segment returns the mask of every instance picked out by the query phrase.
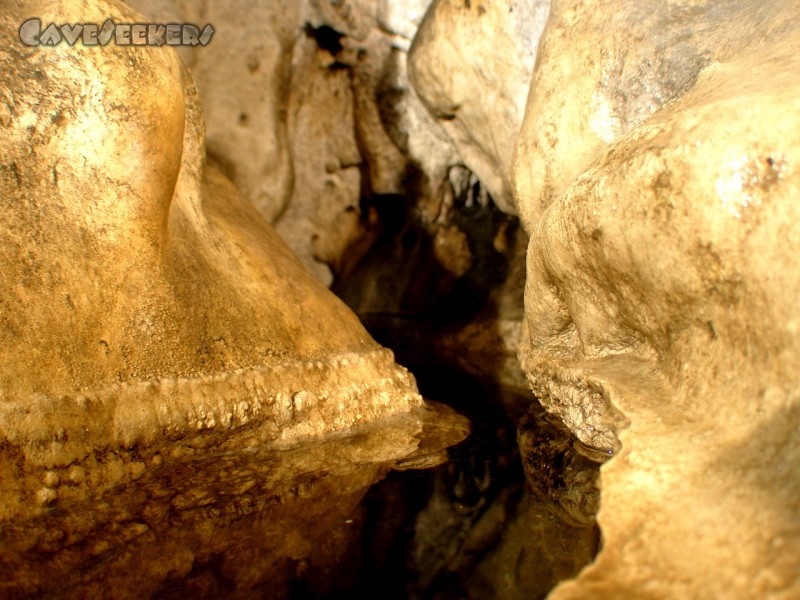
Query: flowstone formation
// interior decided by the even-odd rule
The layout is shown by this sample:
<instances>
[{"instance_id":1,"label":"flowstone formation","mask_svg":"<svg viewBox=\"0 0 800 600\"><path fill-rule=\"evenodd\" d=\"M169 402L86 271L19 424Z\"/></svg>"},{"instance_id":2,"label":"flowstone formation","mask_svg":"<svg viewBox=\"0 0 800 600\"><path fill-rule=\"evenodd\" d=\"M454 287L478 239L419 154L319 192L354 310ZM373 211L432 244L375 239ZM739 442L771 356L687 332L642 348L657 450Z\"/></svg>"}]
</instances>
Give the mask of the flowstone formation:
<instances>
[{"instance_id":1,"label":"flowstone formation","mask_svg":"<svg viewBox=\"0 0 800 600\"><path fill-rule=\"evenodd\" d=\"M277 230L306 268L326 286L345 275L374 242L376 217L368 199L385 197L402 207L404 194L417 194L415 179L429 180L427 194L435 196L450 166L460 161L444 133L429 116L409 84L406 69L406 52L428 5L428 0L240 0L228 3L133 0L129 3L150 19L162 21L212 22L217 28L212 49L182 48L182 55L200 91L207 124L210 157Z\"/></svg>"},{"instance_id":2,"label":"flowstone formation","mask_svg":"<svg viewBox=\"0 0 800 600\"><path fill-rule=\"evenodd\" d=\"M531 234L525 299L527 332L521 358L534 392L547 410L561 418L590 452L614 457L601 470L600 525L604 542L597 560L576 579L557 588L551 598L794 598L800 594L797 575L800 564L800 489L798 420L800 346L797 342L800 232L798 228L800 89L798 3L732 2L555 3L541 42L524 125L515 153L514 179L520 211Z\"/></svg>"},{"instance_id":3,"label":"flowstone formation","mask_svg":"<svg viewBox=\"0 0 800 600\"><path fill-rule=\"evenodd\" d=\"M229 3L132 1L133 6L155 21L213 22L217 28L212 48L182 48L182 54L199 89L208 126L209 160L227 174L270 222L311 273L341 296L375 334L464 369L487 381L500 379L505 387L527 388L516 357L522 314L522 291L526 238L513 217L509 171L514 139L521 124L537 43L549 5L540 2L533 11L523 3L504 3L485 17L476 4L458 26L458 42L474 44L488 37L508 50L508 59L485 64L458 63L459 56L481 56L480 48L457 54L415 41L416 50L409 51L421 22L447 18L425 0L295 1L252 0ZM458 74L458 94L469 97L456 118L417 95L406 66L408 54L444 56L433 82L442 70ZM429 314L429 296L438 295L459 304L446 318ZM469 128L484 127L478 139L464 144L455 132L468 130L461 119L469 116ZM510 10L515 20L496 32ZM478 160L499 151L499 159ZM488 129L487 122L503 123Z\"/></svg>"},{"instance_id":4,"label":"flowstone formation","mask_svg":"<svg viewBox=\"0 0 800 600\"><path fill-rule=\"evenodd\" d=\"M796 2L695 2L591 3L554 1L538 50L525 116L509 173L518 213L531 238L528 251L522 362L534 393L550 416L534 410L519 423L520 448L532 492L554 497L568 520L585 521L599 503L594 478L581 464L602 462L598 519L604 540L597 560L576 578L553 591L551 598L797 597L800 518L797 420L799 347L797 342L798 258L797 198L800 191L796 170L800 35ZM463 94L464 81L512 80L510 73L480 69L515 56L498 41L496 58L488 51L456 58L441 51L462 31L479 32L482 15L488 28L500 3L438 1L429 13L410 54L412 81L435 114L446 117L457 148L467 147L494 124L467 119L492 93ZM504 153L483 144L480 163L502 165ZM552 430L567 425L576 439L566 445ZM507 19L492 26L513 31L511 10ZM463 64L478 66L464 75L457 70Z\"/></svg>"},{"instance_id":5,"label":"flowstone formation","mask_svg":"<svg viewBox=\"0 0 800 600\"><path fill-rule=\"evenodd\" d=\"M168 48L25 48L18 43L18 25L33 14L54 23L142 22L118 1L3 3L0 54L0 306L0 594L5 595L200 597L331 597L359 578L358 555L376 549L362 565L408 560L417 580L401 580L411 596L438 598L797 598L800 552L798 369L800 95L798 1L613 2L478 0L341 0L135 3L150 21L214 23L212 46L181 51L193 78ZM363 504L364 491L390 471L439 465L444 447L464 437L466 425L449 410L423 403L413 379L319 283L332 286L376 332L428 369L425 385L470 406L476 432L426 484L391 477ZM404 571L385 564L366 579ZM357 588L378 597L388 590L379 584ZM200 105L209 117L205 141Z\"/></svg>"},{"instance_id":6,"label":"flowstone formation","mask_svg":"<svg viewBox=\"0 0 800 600\"><path fill-rule=\"evenodd\" d=\"M0 435L1 591L12 595L46 593L81 596L111 585L119 598L165 593L203 571L209 595L220 582L238 591L255 589L269 580L277 591L289 580L265 567L279 560L300 561L326 533L325 524L300 530L294 549L282 557L267 553L250 566L234 564L245 554L274 544L287 533L265 516L273 506L319 498L311 514L346 496L345 506L356 502L365 489L392 467L424 467L441 461L441 449L465 436L466 424L449 410L428 408L419 395L412 376L367 334L350 311L307 274L273 230L222 174L205 164L204 130L198 98L191 79L172 48L114 46L25 47L18 38L19 25L33 13L45 23L139 23L144 19L120 2L100 0L89 2L6 3L0 12L1 109L0 166ZM255 547L248 550L233 532L246 531ZM358 437L323 442L345 431L361 432ZM290 454L275 454L304 442L316 444ZM323 461L338 451L343 460Z\"/></svg>"}]
</instances>

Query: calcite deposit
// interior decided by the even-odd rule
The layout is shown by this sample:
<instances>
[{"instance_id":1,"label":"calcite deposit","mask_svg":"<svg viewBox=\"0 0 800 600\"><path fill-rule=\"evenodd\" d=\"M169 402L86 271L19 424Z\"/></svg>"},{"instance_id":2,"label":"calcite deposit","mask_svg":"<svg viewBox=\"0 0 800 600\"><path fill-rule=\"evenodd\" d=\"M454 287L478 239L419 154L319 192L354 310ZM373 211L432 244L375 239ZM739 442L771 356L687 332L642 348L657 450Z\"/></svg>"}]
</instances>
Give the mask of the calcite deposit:
<instances>
[{"instance_id":1,"label":"calcite deposit","mask_svg":"<svg viewBox=\"0 0 800 600\"><path fill-rule=\"evenodd\" d=\"M800 297L797 157L799 152L800 28L796 2L719 2L608 4L556 3L543 37L525 120L515 156L515 184L523 217L532 234L525 296L527 333L521 357L535 393L547 410L563 419L586 449L613 458L602 468L599 522L605 542L597 560L574 581L558 587L551 598L797 598L800 539L797 415L800 349L797 339L797 301Z\"/></svg>"},{"instance_id":2,"label":"calcite deposit","mask_svg":"<svg viewBox=\"0 0 800 600\"><path fill-rule=\"evenodd\" d=\"M204 129L198 97L191 79L172 47L115 46L24 47L18 37L18 25L33 12L47 23L138 23L144 19L120 2L119 1L10 3L0 10L0 120L3 126L0 142L0 417L0 519L4 593L82 595L121 579L120 598L137 596L135 566L148 574L153 594L161 583L187 574L210 553L236 559L236 536L218 536L229 527L244 527L243 515L259 521L274 496L281 503L289 491L302 485L302 465L268 468L277 444L288 447L392 418L363 450L364 432L347 463L369 465L363 476L340 486L353 502L390 467L427 466L442 461L441 449L466 435L465 423L447 410L432 418L418 393L412 376L371 338L347 308L307 273L265 220L205 158ZM268 568L235 579L244 591L270 578ZM175 544L181 557L179 566L162 559ZM339 473L345 480L354 473L349 467ZM436 435L424 433L434 419Z\"/></svg>"},{"instance_id":3,"label":"calcite deposit","mask_svg":"<svg viewBox=\"0 0 800 600\"><path fill-rule=\"evenodd\" d=\"M57 491L59 499L39 515L0 521L2 534L0 592L5 597L120 598L219 597L294 598L315 580L322 593L336 583L324 575L347 562L349 550L359 532L357 508L367 490L391 469L427 468L440 462L442 446L467 433L449 411L429 407L397 415L391 421L368 423L347 436L278 447L264 444L257 433L215 446L203 446L191 441L134 452L130 463L125 452L97 452L89 465L51 470L44 474L45 483ZM102 490L101 482L113 480L113 491ZM102 475L97 465L102 461L107 469Z\"/></svg>"},{"instance_id":4,"label":"calcite deposit","mask_svg":"<svg viewBox=\"0 0 800 600\"><path fill-rule=\"evenodd\" d=\"M325 597L344 590L361 550L412 565L408 594L434 598L800 598L800 342L800 172L800 2L778 0L595 2L576 0L238 0L230 3L130 0L143 17L116 0L12 2L0 4L0 593L12 597ZM187 22L215 27L212 44L192 48L24 46L18 28L32 14L48 23ZM389 479L382 505L364 492L391 471L432 467L448 460L443 449L467 435L464 418L421 399L415 381L326 288L330 283L374 331L428 371L430 387L470 408L478 433L426 484ZM495 394L480 407L481 385ZM409 514L379 514L378 505Z\"/></svg>"},{"instance_id":5,"label":"calcite deposit","mask_svg":"<svg viewBox=\"0 0 800 600\"><path fill-rule=\"evenodd\" d=\"M604 541L598 559L574 581L558 587L552 598L797 597L799 491L797 417L798 384L797 303L799 296L796 168L800 37L796 2L688 2L595 3L555 1L539 45L523 124L509 171L516 207L531 238L528 254L522 362L534 393L554 419L563 421L577 437L571 447L549 442L535 416L521 425L520 444L533 491L557 497L570 519L584 520L596 501L590 468L582 476L578 461L602 463L598 517ZM439 1L429 12L412 49L412 79L435 114L446 121L459 149L506 120L461 118L462 107L487 114L498 107L480 76L509 77L514 69L480 69L515 56L500 40L492 44L477 34L502 3ZM485 156L474 163L503 165L503 151L484 140L476 145ZM489 29L489 37L510 27L515 17L507 16Z\"/></svg>"},{"instance_id":6,"label":"calcite deposit","mask_svg":"<svg viewBox=\"0 0 800 600\"><path fill-rule=\"evenodd\" d=\"M533 226L547 205L561 198L567 186L588 167L599 151L622 134L643 123L664 105L677 100L694 87L701 72L709 66L728 61L746 50L754 55L774 37L786 35L794 20L793 4L745 2L695 1L612 3L603 6L570 2L553 2L546 32L539 46L537 68L530 86L530 96L523 130L517 142L512 181L519 191L521 217L526 225Z\"/></svg>"},{"instance_id":7,"label":"calcite deposit","mask_svg":"<svg viewBox=\"0 0 800 600\"><path fill-rule=\"evenodd\" d=\"M155 21L213 22L217 29L213 47L180 49L199 90L208 130L208 150L211 159L271 223L308 270L326 286L348 269L348 264L364 252L357 247L370 246L369 210L364 210L362 197L392 196L401 204L401 194L418 192L408 185L414 171L422 171L434 195L449 166L458 162L457 154L409 85L404 57L428 3L421 0L342 2L328 0L244 1L229 3L189 3L177 1L131 0L130 5Z\"/></svg>"},{"instance_id":8,"label":"calcite deposit","mask_svg":"<svg viewBox=\"0 0 800 600\"><path fill-rule=\"evenodd\" d=\"M422 100L451 137L463 161L477 176L501 208L510 213L516 213L511 191L510 170L514 144L521 125L539 40L549 12L550 2L542 0L528 1L503 0L488 2L466 0L434 1L417 33L409 57L411 79Z\"/></svg>"}]
</instances>

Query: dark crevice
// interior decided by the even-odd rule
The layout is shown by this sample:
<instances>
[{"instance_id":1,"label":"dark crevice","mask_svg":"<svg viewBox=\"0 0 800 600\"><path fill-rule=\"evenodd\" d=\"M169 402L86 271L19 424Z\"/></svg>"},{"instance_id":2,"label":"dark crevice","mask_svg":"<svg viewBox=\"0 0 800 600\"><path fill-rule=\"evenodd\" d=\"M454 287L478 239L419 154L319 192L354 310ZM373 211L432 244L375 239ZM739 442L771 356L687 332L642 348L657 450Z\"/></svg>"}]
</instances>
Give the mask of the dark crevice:
<instances>
[{"instance_id":1,"label":"dark crevice","mask_svg":"<svg viewBox=\"0 0 800 600\"><path fill-rule=\"evenodd\" d=\"M495 597L500 574L516 588L502 591L507 598L544 598L558 582L575 576L597 553L601 537L594 520L598 497L596 483L599 466L574 451L574 435L554 418L546 414L524 384L504 388L501 372L509 359L498 355L498 347L461 346L460 332L478 322L490 330L500 318L522 319L525 238L517 220L501 212L474 174L458 166L450 176L451 196L441 202L435 222L422 218L416 205L403 196L362 196L360 210L377 216L376 239L354 268L331 288L355 311L375 340L394 351L397 361L413 372L424 398L448 404L472 420L472 436L448 452L449 463L428 471L393 473L371 489L362 505L364 524L350 554L362 556L356 588L342 588L359 597L444 600ZM468 249L469 263L462 273L449 270L436 254L437 234L454 230ZM419 197L423 180L415 180L411 172L408 188ZM304 597L348 597L332 593L312 595Z\"/></svg>"},{"instance_id":2,"label":"dark crevice","mask_svg":"<svg viewBox=\"0 0 800 600\"><path fill-rule=\"evenodd\" d=\"M327 51L333 56L338 55L343 49L342 41L344 34L331 27L324 25L317 27L313 27L310 23L306 23L304 30L306 35L310 38L314 39L320 49Z\"/></svg>"}]
</instances>

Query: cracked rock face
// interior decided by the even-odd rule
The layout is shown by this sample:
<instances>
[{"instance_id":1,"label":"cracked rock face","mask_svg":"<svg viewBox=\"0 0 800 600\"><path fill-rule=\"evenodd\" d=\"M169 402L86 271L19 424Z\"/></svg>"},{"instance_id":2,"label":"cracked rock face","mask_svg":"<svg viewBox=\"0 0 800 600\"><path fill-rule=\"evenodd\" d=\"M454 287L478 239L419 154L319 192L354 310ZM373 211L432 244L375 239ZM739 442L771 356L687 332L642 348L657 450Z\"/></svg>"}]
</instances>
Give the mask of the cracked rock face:
<instances>
[{"instance_id":1,"label":"cracked rock face","mask_svg":"<svg viewBox=\"0 0 800 600\"><path fill-rule=\"evenodd\" d=\"M614 458L602 467L599 521L604 542L597 560L573 581L557 587L551 598L797 597L800 548L798 393L800 354L797 308L800 291L800 230L798 224L800 132L800 31L796 3L622 3L592 7L576 2L557 2L543 37L524 124L515 153L514 180L524 222L531 232L525 300L527 327L521 360L541 404L571 427L585 451Z\"/></svg>"},{"instance_id":2,"label":"cracked rock face","mask_svg":"<svg viewBox=\"0 0 800 600\"><path fill-rule=\"evenodd\" d=\"M41 550L59 557L43 570L51 576L74 561L60 551L70 544L70 511L80 506L98 508L97 527L110 531L132 520L130 514L104 517L106 493L127 488L133 495L153 493L145 504L159 506L157 487L129 485L150 480L149 465L167 465L175 486L194 461L313 438L424 409L413 378L370 338L351 312L308 275L272 229L226 178L204 164L204 131L197 93L175 52L168 48L66 46L26 48L17 39L19 24L33 12L46 23L142 22L142 18L118 1L81 2L6 4L0 11L0 98L0 306L0 433L2 437L0 519L4 539L21 531L63 530ZM422 438L411 433L401 445L390 443L378 453L385 464L426 465L426 458L413 456ZM193 498L207 495L200 480L176 508L217 505ZM29 550L21 536L18 546L5 546L3 564L14 563L14 552ZM439 440L464 437L463 426L445 416L461 433L438 435ZM9 588L29 580L22 569ZM109 545L98 535L98 556Z\"/></svg>"}]
</instances>

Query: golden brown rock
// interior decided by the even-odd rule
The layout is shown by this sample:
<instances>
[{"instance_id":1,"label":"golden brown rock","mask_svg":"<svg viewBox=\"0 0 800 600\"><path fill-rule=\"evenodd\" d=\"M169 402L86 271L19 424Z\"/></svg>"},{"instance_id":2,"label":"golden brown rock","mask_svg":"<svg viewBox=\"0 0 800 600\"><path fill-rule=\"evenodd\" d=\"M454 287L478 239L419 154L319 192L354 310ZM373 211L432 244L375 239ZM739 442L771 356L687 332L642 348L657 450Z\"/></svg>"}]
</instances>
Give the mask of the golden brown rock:
<instances>
[{"instance_id":1,"label":"golden brown rock","mask_svg":"<svg viewBox=\"0 0 800 600\"><path fill-rule=\"evenodd\" d=\"M369 216L361 213L362 196L406 194L410 171L420 168L435 188L456 158L451 147L409 86L404 64L410 38L424 12L425 0L404 0L400 2L311 0L291 1L251 0L204 6L180 1L130 0L132 6L156 21L210 21L218 29L211 47L180 49L200 92L207 128L210 157L267 219L312 275L327 286L341 273L348 249L366 237L363 225Z\"/></svg>"},{"instance_id":2,"label":"golden brown rock","mask_svg":"<svg viewBox=\"0 0 800 600\"><path fill-rule=\"evenodd\" d=\"M263 365L291 363L324 373L337 368L331 359L338 354L370 355L381 352L345 307L304 274L293 257L264 222L220 175L203 170L202 123L191 83L173 52L166 49L106 47L102 50L69 47L43 48L23 56L11 43L4 56L6 123L3 142L5 211L3 267L6 322L1 368L6 407L37 396L75 405L77 411L101 411L90 399L76 402L75 397L123 387L130 397L150 393L137 387L162 386L179 398L193 386L217 386L210 376L225 372L231 387L244 386L248 376L268 377ZM169 417L137 408L141 421L171 421ZM226 420L225 416L195 415L189 421ZM100 4L93 13L79 13L85 21L105 14ZM18 14L6 13L9 28ZM68 13L58 18L80 19Z\"/></svg>"},{"instance_id":3,"label":"golden brown rock","mask_svg":"<svg viewBox=\"0 0 800 600\"><path fill-rule=\"evenodd\" d=\"M796 3L748 3L641 4L602 8L555 2L516 155L516 185L532 231L526 293L527 340L521 356L537 397L575 432L585 450L616 456L601 468L602 490L599 518L604 544L596 562L552 593L552 598L795 598L799 593L797 574L800 564L800 474L796 469L800 448L797 426L800 353L797 307L800 296L800 230L798 224L800 129L800 30ZM591 128L603 112L590 99L612 86L619 94L608 97L609 137L594 139ZM668 49L667 55L647 52L655 43ZM589 30L595 37L571 34ZM582 59L597 54L599 63Z\"/></svg>"},{"instance_id":4,"label":"golden brown rock","mask_svg":"<svg viewBox=\"0 0 800 600\"><path fill-rule=\"evenodd\" d=\"M143 562L163 579L180 578L193 563L190 555L183 566L158 565L159 553L147 550L155 531L163 552L185 548L181 539L169 541L170 510L201 520L210 531L190 531L185 552L201 551L217 526L224 528L253 483L269 493L263 467L239 478L235 469L249 469L260 460L246 449L268 454L270 448L366 425L385 417L406 415L406 425L387 425L377 445L355 454L354 462L425 464L417 449L422 443L423 404L412 377L369 337L351 312L308 275L260 215L221 174L206 166L202 117L193 83L172 48L85 45L26 48L18 38L19 25L33 12L45 23L141 23L143 18L115 0L85 2L5 3L0 11L0 249L0 451L2 563L13 569L3 588L15 593L56 592L61 584L78 595L89 580L59 577L94 556L102 563L89 576L97 586L108 564ZM125 554L126 542L143 539L144 554ZM464 436L463 424L447 416L459 432L443 436L451 441ZM290 488L298 473L294 466L282 475ZM355 494L369 486L366 476L350 490ZM435 442L428 452L437 453L445 443ZM169 477L152 474L163 466Z\"/></svg>"},{"instance_id":5,"label":"golden brown rock","mask_svg":"<svg viewBox=\"0 0 800 600\"><path fill-rule=\"evenodd\" d=\"M567 186L588 167L599 151L623 133L644 122L649 116L693 87L699 74L705 67L718 61L728 61L745 47L757 54L759 45L794 21L793 4L738 1L721 3L707 0L683 0L599 3L560 0L552 3L551 12L539 46L538 63L530 89L530 95L524 121L516 147L512 171L523 224L532 228L548 204L561 198Z\"/></svg>"},{"instance_id":6,"label":"golden brown rock","mask_svg":"<svg viewBox=\"0 0 800 600\"><path fill-rule=\"evenodd\" d=\"M295 176L288 138L286 114L293 56L298 35L304 22L303 3L290 0L263 2L240 0L225 3L173 1L131 0L128 4L153 22L210 23L217 28L212 43L207 47L180 48L181 56L188 66L199 93L205 122L209 154L246 198L271 222L286 209L292 194Z\"/></svg>"},{"instance_id":7,"label":"golden brown rock","mask_svg":"<svg viewBox=\"0 0 800 600\"><path fill-rule=\"evenodd\" d=\"M566 422L578 437L577 452L600 462L617 455L603 467L600 520L604 541L601 556L573 583L562 585L553 598L795 597L800 522L797 419L799 347L797 342L798 256L796 152L799 115L797 52L800 47L796 2L676 2L606 3L556 1L542 39L522 130L517 142L511 175L522 220L533 236L528 256L525 347L521 355L535 392L546 408ZM464 63L489 64L505 59L504 51L473 53L486 39L476 36L448 52L459 22L480 28L478 16L468 17L480 2L441 2L430 11L412 51L414 80L427 102L457 126L466 94L459 94L458 67L436 70L455 56ZM498 123L497 117L472 124L464 117L462 138L477 137ZM486 140L478 147L496 161L500 154Z\"/></svg>"},{"instance_id":8,"label":"golden brown rock","mask_svg":"<svg viewBox=\"0 0 800 600\"><path fill-rule=\"evenodd\" d=\"M354 536L359 534L352 522L365 491L394 467L402 469L439 465L442 447L466 435L462 422L446 409L428 406L392 417L388 422L364 424L346 436L309 443L268 447L254 437L211 448L196 448L175 443L169 453L138 457L142 462L134 481L118 484L110 494L85 495L73 479L63 480L58 488L59 501L38 516L1 522L0 562L3 566L0 588L3 597L59 597L63 598L266 597L279 599L297 597L295 589L316 572L335 569L345 560ZM116 454L99 454L97 460L121 462Z\"/></svg>"}]
</instances>

